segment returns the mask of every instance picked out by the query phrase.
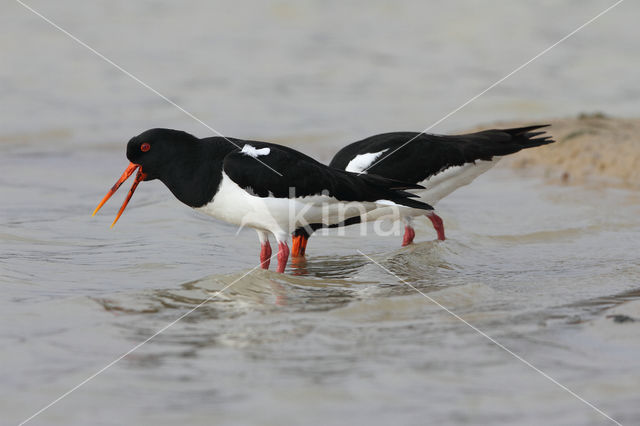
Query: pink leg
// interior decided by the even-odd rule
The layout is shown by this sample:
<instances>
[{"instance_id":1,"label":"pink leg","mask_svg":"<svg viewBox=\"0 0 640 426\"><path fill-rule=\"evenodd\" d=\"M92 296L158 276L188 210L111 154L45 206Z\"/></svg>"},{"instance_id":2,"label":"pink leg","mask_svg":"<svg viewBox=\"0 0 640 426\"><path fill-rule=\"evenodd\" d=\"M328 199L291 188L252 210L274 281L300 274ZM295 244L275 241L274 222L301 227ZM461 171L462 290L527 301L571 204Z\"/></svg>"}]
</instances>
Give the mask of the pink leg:
<instances>
[{"instance_id":1,"label":"pink leg","mask_svg":"<svg viewBox=\"0 0 640 426\"><path fill-rule=\"evenodd\" d=\"M403 239L402 246L406 246L412 243L414 238L415 238L415 232L413 228L409 225L405 225L405 231Z\"/></svg>"},{"instance_id":2,"label":"pink leg","mask_svg":"<svg viewBox=\"0 0 640 426\"><path fill-rule=\"evenodd\" d=\"M445 239L445 235L443 221L438 215L433 212L431 212L426 215L431 221L435 230L436 230L438 238L438 240L444 241Z\"/></svg>"},{"instance_id":3,"label":"pink leg","mask_svg":"<svg viewBox=\"0 0 640 426\"><path fill-rule=\"evenodd\" d=\"M267 269L269 268L272 252L270 244L267 240L261 244L260 260L261 262L261 268L263 269Z\"/></svg>"},{"instance_id":4,"label":"pink leg","mask_svg":"<svg viewBox=\"0 0 640 426\"><path fill-rule=\"evenodd\" d=\"M289 255L289 248L286 242L282 241L284 242L279 242L279 249L277 257L278 259L278 263L277 272L282 273L285 271L286 266Z\"/></svg>"}]
</instances>

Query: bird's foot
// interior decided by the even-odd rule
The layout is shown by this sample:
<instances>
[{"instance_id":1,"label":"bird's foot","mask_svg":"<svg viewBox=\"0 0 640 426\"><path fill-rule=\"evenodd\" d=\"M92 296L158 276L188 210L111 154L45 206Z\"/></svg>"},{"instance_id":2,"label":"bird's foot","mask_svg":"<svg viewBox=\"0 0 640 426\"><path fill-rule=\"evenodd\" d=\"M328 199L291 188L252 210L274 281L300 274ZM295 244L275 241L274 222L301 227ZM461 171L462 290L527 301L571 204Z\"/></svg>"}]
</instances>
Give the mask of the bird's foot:
<instances>
[{"instance_id":1,"label":"bird's foot","mask_svg":"<svg viewBox=\"0 0 640 426\"><path fill-rule=\"evenodd\" d=\"M444 241L445 239L445 235L443 221L438 215L432 212L426 215L431 221L433 226L437 233L438 239L439 240Z\"/></svg>"},{"instance_id":2,"label":"bird's foot","mask_svg":"<svg viewBox=\"0 0 640 426\"><path fill-rule=\"evenodd\" d=\"M267 240L266 242L262 243L261 246L260 258L261 266L262 269L267 269L269 268L272 252L270 244Z\"/></svg>"},{"instance_id":3,"label":"bird's foot","mask_svg":"<svg viewBox=\"0 0 640 426\"><path fill-rule=\"evenodd\" d=\"M277 254L278 261L277 272L282 274L285 270L287 262L289 255L289 248L286 242L279 242L279 247L278 256Z\"/></svg>"},{"instance_id":4,"label":"bird's foot","mask_svg":"<svg viewBox=\"0 0 640 426\"><path fill-rule=\"evenodd\" d=\"M410 226L405 226L405 232L403 238L402 247L406 246L412 243L415 237L415 233L414 229Z\"/></svg>"}]
</instances>

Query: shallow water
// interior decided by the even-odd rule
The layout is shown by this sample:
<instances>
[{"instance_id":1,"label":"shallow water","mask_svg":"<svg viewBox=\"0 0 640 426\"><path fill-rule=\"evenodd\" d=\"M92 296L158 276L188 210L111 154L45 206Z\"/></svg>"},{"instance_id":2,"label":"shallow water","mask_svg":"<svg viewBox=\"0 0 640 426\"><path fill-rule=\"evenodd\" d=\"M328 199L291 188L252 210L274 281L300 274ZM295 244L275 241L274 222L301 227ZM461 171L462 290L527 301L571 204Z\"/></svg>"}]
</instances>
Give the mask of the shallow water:
<instances>
[{"instance_id":1,"label":"shallow water","mask_svg":"<svg viewBox=\"0 0 640 426\"><path fill-rule=\"evenodd\" d=\"M441 304L622 423L639 423L640 325L640 299L640 203L635 191L550 185L540 177L497 168L438 204L449 239L438 243L428 220L417 222L417 244L399 249L400 235L360 237L358 227L311 238L306 261L291 263L285 275L258 270L248 273L258 262L256 233L218 223L179 204L160 182L144 183L114 230L108 228L125 194L117 194L94 219L89 214L126 165L123 148L127 138L147 127L162 125L207 134L200 126L51 29L16 4L0 20L16 42L3 44L10 65L2 68L1 192L0 271L2 325L0 329L0 424L17 424L208 298L214 298L34 419L30 424L366 424L607 424L607 419L436 305ZM32 4L213 125L231 136L277 139L325 160L344 142L380 131L424 128L607 6L598 1L528 4L475 11L473 1L428 11L413 2L398 8L379 2L360 7L260 3L246 8L196 2L189 5L68 1ZM437 130L450 130L498 119L532 119L601 109L616 114L637 115L637 39L632 21L638 5L626 4L578 38L451 118ZM358 249L401 278L402 282L362 255ZM602 78L615 67L616 79Z\"/></svg>"},{"instance_id":2,"label":"shallow water","mask_svg":"<svg viewBox=\"0 0 640 426\"><path fill-rule=\"evenodd\" d=\"M235 238L233 229L201 217L165 198L159 185L143 192L114 231L107 230L115 205L93 221L87 214L62 214L54 221L34 217L19 227L3 225L3 239L13 250L3 256L4 313L3 390L0 409L15 423L232 282L242 279L36 419L34 424L197 423L280 423L294 420L313 424L341 422L346 418L375 423L421 423L427 413L430 421L462 424L536 422L557 424L602 423L601 416L357 253L359 248L385 267L622 422L637 419L638 357L637 323L616 323L607 309L635 301L628 316L638 315L640 269L636 247L640 232L639 209L632 193L550 186L507 170L493 170L440 205L449 236L446 242L436 242L427 219L418 224L419 243L407 248L397 248L401 236L361 237L351 228L345 237L315 236L310 242L307 262L291 265L285 275L257 270L241 278L256 261L256 243L253 231L243 231Z\"/></svg>"}]
</instances>

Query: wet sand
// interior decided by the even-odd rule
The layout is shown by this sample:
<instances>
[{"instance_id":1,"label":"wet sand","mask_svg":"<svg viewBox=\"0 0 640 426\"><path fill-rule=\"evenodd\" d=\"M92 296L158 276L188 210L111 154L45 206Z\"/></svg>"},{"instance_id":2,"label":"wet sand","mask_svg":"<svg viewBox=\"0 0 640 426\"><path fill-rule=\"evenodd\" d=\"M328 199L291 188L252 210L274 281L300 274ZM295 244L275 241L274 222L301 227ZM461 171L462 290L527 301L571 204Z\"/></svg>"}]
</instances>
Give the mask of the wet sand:
<instances>
[{"instance_id":1,"label":"wet sand","mask_svg":"<svg viewBox=\"0 0 640 426\"><path fill-rule=\"evenodd\" d=\"M600 113L595 114L582 114L573 118L560 118L536 121L552 124L547 130L555 139L556 143L535 149L526 150L502 160L500 165L520 169L525 169L535 174L540 173L551 181L557 183L620 187L634 189L640 188L640 118L613 118ZM532 124L521 122L503 122L480 126L473 130L496 127L511 127Z\"/></svg>"}]
</instances>

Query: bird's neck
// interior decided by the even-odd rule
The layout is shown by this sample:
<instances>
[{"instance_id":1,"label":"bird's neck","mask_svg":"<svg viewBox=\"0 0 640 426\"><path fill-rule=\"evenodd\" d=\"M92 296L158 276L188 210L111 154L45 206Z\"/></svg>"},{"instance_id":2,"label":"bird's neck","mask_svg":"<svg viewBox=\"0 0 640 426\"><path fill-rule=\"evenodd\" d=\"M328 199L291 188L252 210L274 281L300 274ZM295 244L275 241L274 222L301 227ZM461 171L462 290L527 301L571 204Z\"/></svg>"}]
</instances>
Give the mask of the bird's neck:
<instances>
[{"instance_id":1,"label":"bird's neck","mask_svg":"<svg viewBox=\"0 0 640 426\"><path fill-rule=\"evenodd\" d=\"M210 202L217 192L222 179L222 172L224 157L229 153L237 148L231 143L223 138L208 138L198 140L196 145L185 151L183 155L177 156L170 166L159 178L180 201L191 207L200 207Z\"/></svg>"}]
</instances>

